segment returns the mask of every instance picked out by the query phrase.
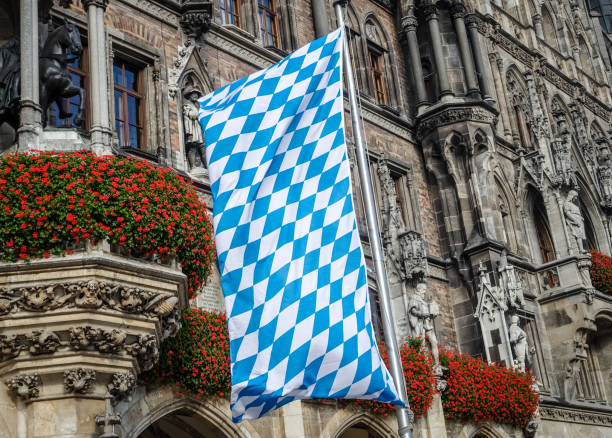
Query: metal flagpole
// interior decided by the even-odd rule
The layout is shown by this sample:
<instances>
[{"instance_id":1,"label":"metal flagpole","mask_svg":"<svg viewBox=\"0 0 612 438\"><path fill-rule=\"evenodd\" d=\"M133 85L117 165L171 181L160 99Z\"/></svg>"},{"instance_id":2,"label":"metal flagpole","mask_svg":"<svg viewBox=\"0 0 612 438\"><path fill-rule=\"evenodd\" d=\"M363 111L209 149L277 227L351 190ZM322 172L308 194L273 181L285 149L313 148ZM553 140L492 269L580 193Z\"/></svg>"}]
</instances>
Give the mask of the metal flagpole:
<instances>
[{"instance_id":1,"label":"metal flagpole","mask_svg":"<svg viewBox=\"0 0 612 438\"><path fill-rule=\"evenodd\" d=\"M400 438L412 438L413 413L410 409L406 391L406 387L392 317L390 297L386 271L383 256L382 247L372 185L363 138L363 129L359 112L351 63L347 40L345 36L344 42L343 59L348 91L357 161L360 176L369 235L381 303L381 309L385 340L387 346L391 373L400 399L405 403L406 407L397 407L396 411ZM333 0L338 26L345 28L343 13L343 8L348 4L349 0Z\"/></svg>"}]
</instances>

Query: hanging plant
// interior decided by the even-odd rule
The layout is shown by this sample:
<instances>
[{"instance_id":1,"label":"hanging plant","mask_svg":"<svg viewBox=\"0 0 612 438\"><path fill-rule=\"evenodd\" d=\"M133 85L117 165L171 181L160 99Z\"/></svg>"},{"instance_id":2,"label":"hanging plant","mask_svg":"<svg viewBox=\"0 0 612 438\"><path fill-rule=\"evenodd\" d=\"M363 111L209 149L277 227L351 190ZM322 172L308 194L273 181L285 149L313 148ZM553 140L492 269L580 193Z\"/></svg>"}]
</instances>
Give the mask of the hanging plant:
<instances>
[{"instance_id":1,"label":"hanging plant","mask_svg":"<svg viewBox=\"0 0 612 438\"><path fill-rule=\"evenodd\" d=\"M524 428L532 418L538 404L538 395L533 386L535 379L531 374L512 370L500 365L491 365L478 358L449 351L441 350L440 355L441 364L447 369L444 377L447 381L447 388L441 395L444 413L447 418L463 421L489 421Z\"/></svg>"},{"instance_id":2,"label":"hanging plant","mask_svg":"<svg viewBox=\"0 0 612 438\"><path fill-rule=\"evenodd\" d=\"M595 250L591 250L591 260L592 264L590 270L590 274L593 286L602 293L612 295L612 258Z\"/></svg>"},{"instance_id":3,"label":"hanging plant","mask_svg":"<svg viewBox=\"0 0 612 438\"><path fill-rule=\"evenodd\" d=\"M8 262L68 254L76 247L88 242L95 243L105 239L131 256L149 258L155 256L165 260L176 257L188 278L190 295L201 288L210 272L210 267L214 257L213 233L206 211L206 206L198 197L193 187L170 169L160 169L143 160L110 156L100 157L86 151L69 153L44 152L29 154L10 154L0 157L0 260Z\"/></svg>"}]
</instances>

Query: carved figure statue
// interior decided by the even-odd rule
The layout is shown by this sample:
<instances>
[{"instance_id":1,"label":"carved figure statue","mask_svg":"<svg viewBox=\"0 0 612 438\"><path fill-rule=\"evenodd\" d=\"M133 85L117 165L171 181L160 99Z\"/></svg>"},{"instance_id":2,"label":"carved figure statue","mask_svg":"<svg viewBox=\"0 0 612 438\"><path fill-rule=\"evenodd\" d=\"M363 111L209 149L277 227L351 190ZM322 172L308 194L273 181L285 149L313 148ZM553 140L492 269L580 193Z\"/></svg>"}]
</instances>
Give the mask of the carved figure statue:
<instances>
[{"instance_id":1,"label":"carved figure statue","mask_svg":"<svg viewBox=\"0 0 612 438\"><path fill-rule=\"evenodd\" d=\"M565 219L570 232L576 240L579 252L581 253L585 252L584 247L584 240L586 236L584 225L584 219L578 205L574 201L578 199L578 193L574 190L570 190L564 203L563 209L565 214Z\"/></svg>"},{"instance_id":2,"label":"carved figure statue","mask_svg":"<svg viewBox=\"0 0 612 438\"><path fill-rule=\"evenodd\" d=\"M80 95L79 110L74 120L75 125L79 126L84 122L85 106L85 93L83 89L73 84L71 74L68 68L68 64L81 56L83 51L79 30L74 24L65 23L49 34L41 53L40 60L40 104L42 108L42 125L46 126L47 111L54 101L58 105L60 118L67 118L73 115L63 110L62 99Z\"/></svg>"},{"instance_id":3,"label":"carved figure statue","mask_svg":"<svg viewBox=\"0 0 612 438\"><path fill-rule=\"evenodd\" d=\"M439 308L437 303L432 300L428 302L425 299L426 283L418 283L415 292L410 298L408 304L408 317L410 329L410 335L413 337L420 337L425 341L429 342L436 368L439 366L439 361L438 342L435 334L433 321L439 314Z\"/></svg>"},{"instance_id":4,"label":"carved figure statue","mask_svg":"<svg viewBox=\"0 0 612 438\"><path fill-rule=\"evenodd\" d=\"M514 358L514 368L522 372L525 372L528 359L529 349L527 341L527 337L525 331L518 326L519 318L516 314L511 317L511 324L509 328L509 338Z\"/></svg>"},{"instance_id":5,"label":"carved figure statue","mask_svg":"<svg viewBox=\"0 0 612 438\"><path fill-rule=\"evenodd\" d=\"M507 261L507 251L505 248L500 255L500 260L498 263L498 270L500 278L500 285L506 295L507 304L511 307L515 307L522 308L525 304L523 288L521 283L512 264Z\"/></svg>"},{"instance_id":6,"label":"carved figure statue","mask_svg":"<svg viewBox=\"0 0 612 438\"><path fill-rule=\"evenodd\" d=\"M206 162L203 155L204 143L203 133L198 118L199 110L198 99L203 95L197 88L190 87L184 90L183 95L185 99L183 106L183 125L185 140L185 150L187 159L190 169L195 168L195 156L197 155L201 162L203 168Z\"/></svg>"},{"instance_id":7,"label":"carved figure statue","mask_svg":"<svg viewBox=\"0 0 612 438\"><path fill-rule=\"evenodd\" d=\"M42 108L42 123L45 127L47 123L47 111L54 101L58 104L60 118L67 118L73 115L65 112L62 99L80 95L79 110L74 120L75 125L79 126L84 122L85 106L85 93L83 89L73 84L71 75L67 65L81 56L83 51L79 29L71 23L65 23L50 33L41 51L39 68L40 78L40 104ZM20 45L18 37L14 37L0 48L0 125L6 122L16 131L19 126L20 76Z\"/></svg>"},{"instance_id":8,"label":"carved figure statue","mask_svg":"<svg viewBox=\"0 0 612 438\"><path fill-rule=\"evenodd\" d=\"M610 154L606 151L602 153L599 160L600 164L598 168L598 174L600 186L602 194L602 202L603 206L608 208L612 208L612 158Z\"/></svg>"}]
</instances>

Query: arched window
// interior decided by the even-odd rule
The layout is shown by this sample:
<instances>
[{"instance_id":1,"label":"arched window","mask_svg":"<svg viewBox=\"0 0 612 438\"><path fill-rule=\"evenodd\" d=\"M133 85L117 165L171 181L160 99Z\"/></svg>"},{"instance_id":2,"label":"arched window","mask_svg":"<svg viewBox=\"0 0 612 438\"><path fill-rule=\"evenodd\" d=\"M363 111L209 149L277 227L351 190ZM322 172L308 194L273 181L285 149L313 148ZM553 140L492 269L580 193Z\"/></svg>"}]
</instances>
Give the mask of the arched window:
<instances>
[{"instance_id":1,"label":"arched window","mask_svg":"<svg viewBox=\"0 0 612 438\"><path fill-rule=\"evenodd\" d=\"M545 41L555 48L559 50L559 43L557 38L557 34L553 18L547 7L543 6L542 9L542 25Z\"/></svg>"},{"instance_id":2,"label":"arched window","mask_svg":"<svg viewBox=\"0 0 612 438\"><path fill-rule=\"evenodd\" d=\"M391 78L388 73L389 69L389 59L388 61L389 52L386 39L379 25L373 19L368 19L365 24L365 28L370 76L371 94L379 105L390 105L391 96L390 92Z\"/></svg>"},{"instance_id":3,"label":"arched window","mask_svg":"<svg viewBox=\"0 0 612 438\"><path fill-rule=\"evenodd\" d=\"M364 92L368 89L365 86L364 76L365 66L362 47L362 38L358 19L354 10L350 4L349 4L346 10L346 35L348 36L349 48L353 68L357 83L358 91Z\"/></svg>"},{"instance_id":4,"label":"arched window","mask_svg":"<svg viewBox=\"0 0 612 438\"><path fill-rule=\"evenodd\" d=\"M507 74L507 85L512 108L512 112L511 116L514 120L516 125L517 134L521 145L526 148L532 147L536 144L536 140L533 134L532 117L531 107L527 97L528 95L527 90L520 76L520 72L518 72L514 69L510 69Z\"/></svg>"},{"instance_id":5,"label":"arched window","mask_svg":"<svg viewBox=\"0 0 612 438\"><path fill-rule=\"evenodd\" d=\"M533 257L540 263L546 263L555 259L555 254L553 242L545 207L544 201L541 195L534 189L530 188L529 193L530 215L533 221L533 232L535 235L535 244L537 244L536 253Z\"/></svg>"}]
</instances>

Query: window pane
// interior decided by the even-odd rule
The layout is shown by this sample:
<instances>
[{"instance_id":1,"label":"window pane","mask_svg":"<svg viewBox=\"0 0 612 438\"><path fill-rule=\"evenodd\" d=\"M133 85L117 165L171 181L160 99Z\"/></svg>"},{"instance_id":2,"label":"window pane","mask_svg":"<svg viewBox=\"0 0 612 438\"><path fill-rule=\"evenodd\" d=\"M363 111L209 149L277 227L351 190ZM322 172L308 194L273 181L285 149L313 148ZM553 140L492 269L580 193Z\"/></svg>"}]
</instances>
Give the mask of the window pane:
<instances>
[{"instance_id":1,"label":"window pane","mask_svg":"<svg viewBox=\"0 0 612 438\"><path fill-rule=\"evenodd\" d=\"M132 90L136 90L137 82L137 72L126 67L125 70L125 87Z\"/></svg>"},{"instance_id":2,"label":"window pane","mask_svg":"<svg viewBox=\"0 0 612 438\"><path fill-rule=\"evenodd\" d=\"M114 84L123 86L123 78L122 69L120 65L114 65L113 68L113 76Z\"/></svg>"},{"instance_id":3,"label":"window pane","mask_svg":"<svg viewBox=\"0 0 612 438\"><path fill-rule=\"evenodd\" d=\"M139 121L138 118L138 99L133 96L128 95L127 98L127 102L128 108L127 106L128 115L127 113L128 118L128 122L131 124L137 125Z\"/></svg>"},{"instance_id":4,"label":"window pane","mask_svg":"<svg viewBox=\"0 0 612 438\"><path fill-rule=\"evenodd\" d=\"M118 138L118 142L119 146L124 146L125 144L123 136L124 128L124 126L122 122L118 121L116 121L116 131Z\"/></svg>"},{"instance_id":5,"label":"window pane","mask_svg":"<svg viewBox=\"0 0 612 438\"><path fill-rule=\"evenodd\" d=\"M140 142L140 138L139 131L140 131L137 127L133 126L129 126L129 146L134 147L138 147Z\"/></svg>"},{"instance_id":6,"label":"window pane","mask_svg":"<svg viewBox=\"0 0 612 438\"><path fill-rule=\"evenodd\" d=\"M115 118L118 120L123 120L125 119L123 113L123 102L122 97L123 93L120 91L115 90Z\"/></svg>"}]
</instances>

